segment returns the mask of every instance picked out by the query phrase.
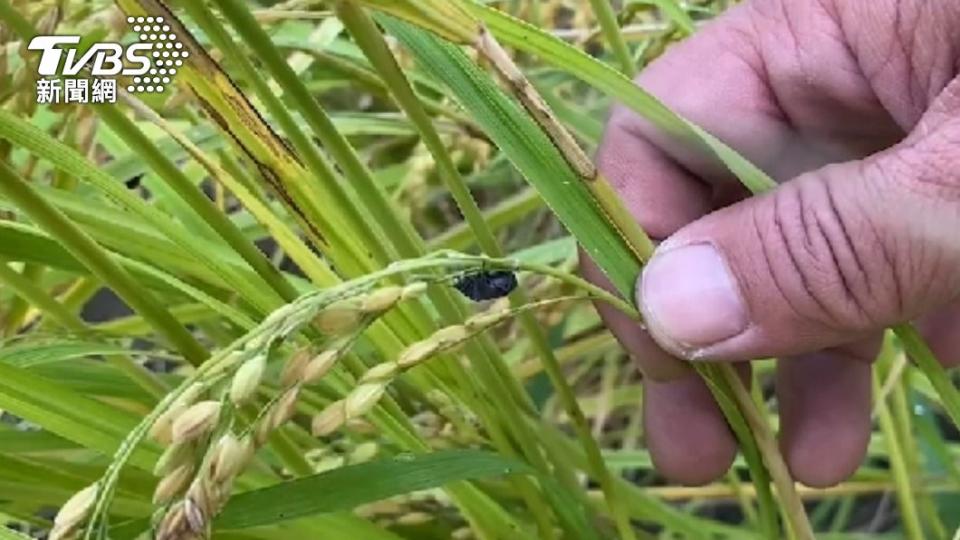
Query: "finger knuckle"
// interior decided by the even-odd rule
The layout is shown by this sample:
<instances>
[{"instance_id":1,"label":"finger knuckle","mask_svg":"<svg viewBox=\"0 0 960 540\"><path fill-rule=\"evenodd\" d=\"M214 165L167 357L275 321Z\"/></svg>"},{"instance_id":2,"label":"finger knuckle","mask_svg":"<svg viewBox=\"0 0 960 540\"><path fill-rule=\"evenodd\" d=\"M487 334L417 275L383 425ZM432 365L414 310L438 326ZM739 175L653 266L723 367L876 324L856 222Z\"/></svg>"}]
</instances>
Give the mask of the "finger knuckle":
<instances>
[{"instance_id":1,"label":"finger knuckle","mask_svg":"<svg viewBox=\"0 0 960 540\"><path fill-rule=\"evenodd\" d=\"M899 310L901 296L894 262L884 248L883 239L872 226L866 214L847 202L840 204L830 180L812 176L786 186L775 195L773 225L767 235L772 262L771 267L780 290L797 312L824 325L856 331L866 331L878 326L888 313Z\"/></svg>"},{"instance_id":2,"label":"finger knuckle","mask_svg":"<svg viewBox=\"0 0 960 540\"><path fill-rule=\"evenodd\" d=\"M957 169L960 159L952 160L920 150L901 150L880 158L866 161L860 176L884 195L875 197L877 209L873 212L882 219L883 233L889 238L883 245L893 247L887 253L901 290L909 289L902 297L900 314L905 318L914 317L933 306L941 305L960 292L960 275L956 270L960 265L960 247L956 242L956 231L960 223L960 173ZM951 153L960 157L960 143Z\"/></svg>"},{"instance_id":3,"label":"finger knuckle","mask_svg":"<svg viewBox=\"0 0 960 540\"><path fill-rule=\"evenodd\" d=\"M914 142L908 140L905 144L882 159L877 160L875 173L888 182L904 188L915 194L939 201L954 203L960 202L960 130L949 127L925 128L926 124L921 124L916 133L918 140ZM923 134L924 129L930 130Z\"/></svg>"}]
</instances>

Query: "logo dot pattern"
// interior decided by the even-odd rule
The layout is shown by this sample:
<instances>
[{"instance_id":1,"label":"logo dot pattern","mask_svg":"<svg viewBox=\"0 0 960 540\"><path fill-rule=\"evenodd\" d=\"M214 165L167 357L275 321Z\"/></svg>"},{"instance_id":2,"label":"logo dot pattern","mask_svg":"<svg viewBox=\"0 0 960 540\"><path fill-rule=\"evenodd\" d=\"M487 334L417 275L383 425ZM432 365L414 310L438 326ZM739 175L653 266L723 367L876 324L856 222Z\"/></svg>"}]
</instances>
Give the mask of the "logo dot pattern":
<instances>
[{"instance_id":1,"label":"logo dot pattern","mask_svg":"<svg viewBox=\"0 0 960 540\"><path fill-rule=\"evenodd\" d=\"M147 76L134 77L127 90L132 93L163 93L166 85L172 81L172 76L176 75L177 69L183 65L183 60L189 56L182 43L178 41L176 34L172 33L170 25L164 23L164 17L142 16L129 16L126 21L131 25L133 32L137 33L141 42L153 44L153 50L151 54L152 64Z\"/></svg>"}]
</instances>

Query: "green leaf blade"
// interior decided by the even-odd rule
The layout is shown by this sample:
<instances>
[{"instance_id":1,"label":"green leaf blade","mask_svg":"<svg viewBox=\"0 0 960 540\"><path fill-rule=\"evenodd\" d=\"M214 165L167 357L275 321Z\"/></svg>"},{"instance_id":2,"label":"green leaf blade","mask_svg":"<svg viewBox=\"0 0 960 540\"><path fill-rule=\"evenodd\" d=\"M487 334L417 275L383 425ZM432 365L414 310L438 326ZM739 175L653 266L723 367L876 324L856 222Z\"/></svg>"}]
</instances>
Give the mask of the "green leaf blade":
<instances>
[{"instance_id":1,"label":"green leaf blade","mask_svg":"<svg viewBox=\"0 0 960 540\"><path fill-rule=\"evenodd\" d=\"M442 486L453 482L532 472L528 466L491 453L476 451L448 451L418 456L401 456L390 459L339 468L331 471L258 490L235 495L216 523L219 528L238 529L272 524L310 515L352 509L360 505L411 492Z\"/></svg>"}]
</instances>

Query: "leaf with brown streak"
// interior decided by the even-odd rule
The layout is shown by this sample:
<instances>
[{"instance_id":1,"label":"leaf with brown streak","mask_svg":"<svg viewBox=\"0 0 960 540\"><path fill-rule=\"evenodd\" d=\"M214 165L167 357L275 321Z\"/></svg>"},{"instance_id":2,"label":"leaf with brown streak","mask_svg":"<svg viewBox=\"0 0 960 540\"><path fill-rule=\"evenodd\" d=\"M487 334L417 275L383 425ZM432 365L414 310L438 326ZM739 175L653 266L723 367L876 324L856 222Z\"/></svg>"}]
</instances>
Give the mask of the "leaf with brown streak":
<instances>
[{"instance_id":1,"label":"leaf with brown streak","mask_svg":"<svg viewBox=\"0 0 960 540\"><path fill-rule=\"evenodd\" d=\"M300 188L310 175L292 150L264 119L237 86L169 8L161 0L117 0L117 4L129 16L160 16L168 24L189 55L175 78L177 84L189 90L197 99L202 108L232 142L256 167L261 176L285 206L298 220L319 250L326 252L331 248L324 233L332 224L324 222L319 212L305 212L305 196Z\"/></svg>"}]
</instances>

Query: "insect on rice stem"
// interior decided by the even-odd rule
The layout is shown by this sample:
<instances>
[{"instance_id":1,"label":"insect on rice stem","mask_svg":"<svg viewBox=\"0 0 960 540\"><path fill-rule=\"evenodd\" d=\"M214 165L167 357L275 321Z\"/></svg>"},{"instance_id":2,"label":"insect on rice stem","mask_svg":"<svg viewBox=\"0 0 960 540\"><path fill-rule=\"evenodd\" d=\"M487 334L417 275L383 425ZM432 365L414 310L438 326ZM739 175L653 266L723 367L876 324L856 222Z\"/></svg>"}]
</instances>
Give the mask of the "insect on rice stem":
<instances>
[{"instance_id":1,"label":"insect on rice stem","mask_svg":"<svg viewBox=\"0 0 960 540\"><path fill-rule=\"evenodd\" d=\"M480 270L467 273L455 279L453 286L465 296L474 301L478 302L497 299L509 295L519 284L515 273L508 270L492 270L480 269Z\"/></svg>"}]
</instances>

